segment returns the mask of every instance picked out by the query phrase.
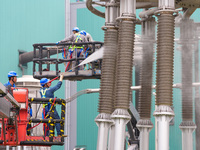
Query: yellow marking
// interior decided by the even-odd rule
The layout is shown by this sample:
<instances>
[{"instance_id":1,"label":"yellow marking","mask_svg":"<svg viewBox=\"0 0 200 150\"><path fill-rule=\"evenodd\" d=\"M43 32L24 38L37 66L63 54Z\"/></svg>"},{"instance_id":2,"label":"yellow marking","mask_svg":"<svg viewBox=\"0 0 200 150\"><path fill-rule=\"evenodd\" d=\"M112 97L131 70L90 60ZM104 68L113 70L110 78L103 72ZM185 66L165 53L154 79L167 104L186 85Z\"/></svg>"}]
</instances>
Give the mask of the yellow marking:
<instances>
[{"instance_id":1,"label":"yellow marking","mask_svg":"<svg viewBox=\"0 0 200 150\"><path fill-rule=\"evenodd\" d=\"M66 117L62 117L63 121L65 118Z\"/></svg>"},{"instance_id":2,"label":"yellow marking","mask_svg":"<svg viewBox=\"0 0 200 150\"><path fill-rule=\"evenodd\" d=\"M64 132L64 130L59 130L62 132Z\"/></svg>"},{"instance_id":3,"label":"yellow marking","mask_svg":"<svg viewBox=\"0 0 200 150\"><path fill-rule=\"evenodd\" d=\"M33 98L30 100L33 101L35 99Z\"/></svg>"},{"instance_id":4,"label":"yellow marking","mask_svg":"<svg viewBox=\"0 0 200 150\"><path fill-rule=\"evenodd\" d=\"M50 123L52 121L50 120L47 122Z\"/></svg>"},{"instance_id":5,"label":"yellow marking","mask_svg":"<svg viewBox=\"0 0 200 150\"><path fill-rule=\"evenodd\" d=\"M52 98L50 98L49 100L50 104L52 102Z\"/></svg>"}]
</instances>

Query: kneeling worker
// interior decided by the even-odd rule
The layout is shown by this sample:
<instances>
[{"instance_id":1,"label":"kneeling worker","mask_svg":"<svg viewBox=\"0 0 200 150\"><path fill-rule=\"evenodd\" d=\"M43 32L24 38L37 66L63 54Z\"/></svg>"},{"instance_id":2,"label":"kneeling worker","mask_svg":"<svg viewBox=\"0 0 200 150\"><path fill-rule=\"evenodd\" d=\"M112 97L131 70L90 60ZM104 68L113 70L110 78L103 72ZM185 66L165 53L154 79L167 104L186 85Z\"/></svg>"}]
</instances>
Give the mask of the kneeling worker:
<instances>
[{"instance_id":1,"label":"kneeling worker","mask_svg":"<svg viewBox=\"0 0 200 150\"><path fill-rule=\"evenodd\" d=\"M59 81L54 87L49 87L51 86L51 82L46 78L42 78L40 81L40 83L42 87L40 90L41 97L44 98L54 98L54 92L58 90L61 86L62 84L63 76L61 73ZM44 117L45 119L45 115L46 117L51 107L51 104L49 103L43 105L44 109ZM57 131L57 135L60 135L60 125L59 123L55 123L56 131ZM49 136L49 130L46 129L49 128L49 124L47 124L47 128L44 127L44 134L45 136ZM56 109L55 107L54 114L54 119L60 119L60 118L56 110ZM49 114L48 117L46 118L49 118Z\"/></svg>"}]
</instances>

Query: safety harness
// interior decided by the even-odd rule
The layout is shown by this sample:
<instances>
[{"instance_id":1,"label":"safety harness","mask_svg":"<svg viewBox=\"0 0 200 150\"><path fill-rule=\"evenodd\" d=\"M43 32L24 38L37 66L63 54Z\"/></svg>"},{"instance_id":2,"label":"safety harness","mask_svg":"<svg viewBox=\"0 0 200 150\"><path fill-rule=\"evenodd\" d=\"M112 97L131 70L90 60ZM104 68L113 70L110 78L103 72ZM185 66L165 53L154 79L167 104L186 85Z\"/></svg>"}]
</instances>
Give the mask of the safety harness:
<instances>
[{"instance_id":1,"label":"safety harness","mask_svg":"<svg viewBox=\"0 0 200 150\"><path fill-rule=\"evenodd\" d=\"M72 55L75 49L76 52L76 49L80 49L79 53L77 55L78 58L83 50L83 46L70 45L69 48L69 50L68 50L70 54L70 59L72 59ZM76 44L78 41L78 40L82 41L81 34L79 33L75 33L76 37L77 35L75 42ZM65 73L67 71L70 64L70 63L69 61L65 69Z\"/></svg>"}]
</instances>

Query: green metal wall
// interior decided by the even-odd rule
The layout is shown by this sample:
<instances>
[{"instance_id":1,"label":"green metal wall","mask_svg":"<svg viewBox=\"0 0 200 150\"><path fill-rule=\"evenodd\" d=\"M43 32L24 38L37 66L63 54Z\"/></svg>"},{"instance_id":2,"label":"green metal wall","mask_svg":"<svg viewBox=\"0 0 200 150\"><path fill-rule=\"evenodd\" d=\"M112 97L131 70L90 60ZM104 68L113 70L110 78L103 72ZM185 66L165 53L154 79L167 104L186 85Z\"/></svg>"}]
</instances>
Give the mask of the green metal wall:
<instances>
[{"instance_id":1,"label":"green metal wall","mask_svg":"<svg viewBox=\"0 0 200 150\"><path fill-rule=\"evenodd\" d=\"M32 51L33 49L32 45L35 43L39 43L54 42L58 41L64 38L65 36L65 0L59 0L59 2L56 0L1 0L0 3L0 82L4 83L7 82L7 73L11 70L16 71L21 78L22 73L18 65L18 50ZM28 67L25 70L25 75L32 75L32 63L28 63ZM64 98L64 84L61 89L55 95L58 97ZM61 148L58 146L52 149L55 150Z\"/></svg>"}]
</instances>

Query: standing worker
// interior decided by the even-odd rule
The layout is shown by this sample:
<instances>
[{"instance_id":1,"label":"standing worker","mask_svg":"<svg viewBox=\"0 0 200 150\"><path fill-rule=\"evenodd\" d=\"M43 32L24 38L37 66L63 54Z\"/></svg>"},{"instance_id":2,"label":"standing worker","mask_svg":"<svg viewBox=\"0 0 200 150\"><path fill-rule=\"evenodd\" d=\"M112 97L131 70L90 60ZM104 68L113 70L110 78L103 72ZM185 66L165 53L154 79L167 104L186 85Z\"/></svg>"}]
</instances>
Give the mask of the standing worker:
<instances>
[{"instance_id":1,"label":"standing worker","mask_svg":"<svg viewBox=\"0 0 200 150\"><path fill-rule=\"evenodd\" d=\"M51 82L46 78L42 78L40 81L40 83L42 87L40 90L41 97L44 98L54 98L54 92L58 90L61 87L63 79L63 75L61 73L59 81L54 87L49 87L51 86ZM51 107L51 104L49 103L43 105L44 109L44 118L46 117ZM57 135L60 135L60 125L59 123L55 123L56 131L57 131ZM49 130L47 128L49 128L49 124L47 124L47 127L46 129L44 126L44 133L45 137L47 135L48 137L49 133ZM54 119L60 119L60 118L56 110L56 109L55 107L54 114ZM48 117L46 118L49 118L49 114Z\"/></svg>"},{"instance_id":2,"label":"standing worker","mask_svg":"<svg viewBox=\"0 0 200 150\"><path fill-rule=\"evenodd\" d=\"M11 71L8 73L8 77L9 81L6 83L4 85L9 93L12 95L13 95L13 93L11 89L11 87L16 87L15 84L17 81L17 76L18 76L16 72L15 71Z\"/></svg>"},{"instance_id":3,"label":"standing worker","mask_svg":"<svg viewBox=\"0 0 200 150\"><path fill-rule=\"evenodd\" d=\"M81 33L79 34L83 34L86 38L87 42L93 42L94 41L92 37L89 33L84 30L83 30L79 32Z\"/></svg>"},{"instance_id":4,"label":"standing worker","mask_svg":"<svg viewBox=\"0 0 200 150\"><path fill-rule=\"evenodd\" d=\"M56 43L72 42L76 43L87 42L86 37L83 35L79 33L79 29L78 27L74 27L72 31L74 33L72 34L68 37L65 38L65 39L58 42ZM73 45L69 47L69 53L68 53L70 57L69 59L70 59L78 57L76 58L82 58L84 57L83 52L83 45L79 46ZM77 63L73 61L72 64L72 68L79 64L80 63L83 61L81 60L77 61L79 62L78 64L75 64ZM79 68L82 69L83 69L83 67ZM77 53L77 57L76 55Z\"/></svg>"}]
</instances>

